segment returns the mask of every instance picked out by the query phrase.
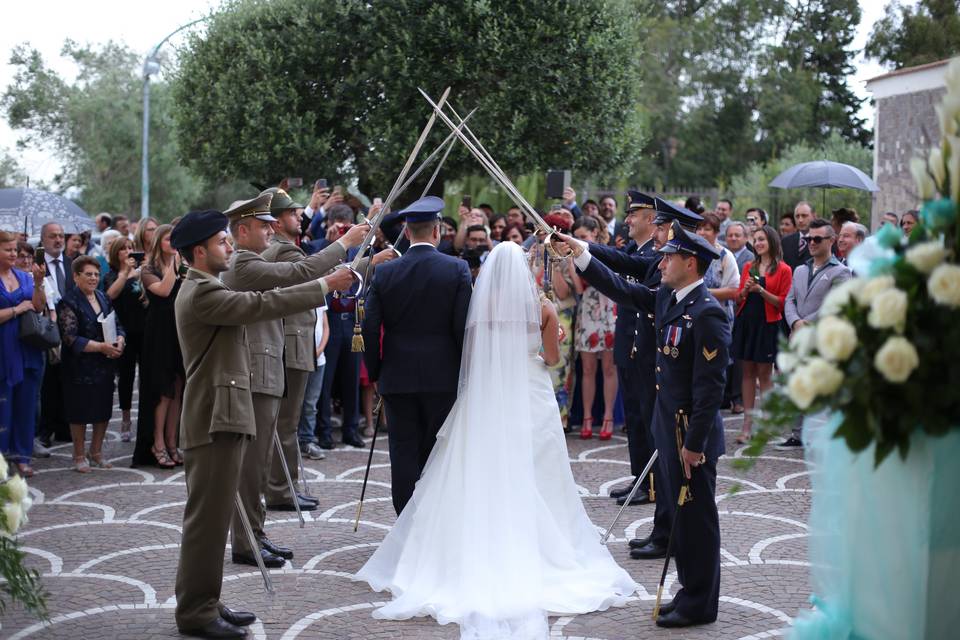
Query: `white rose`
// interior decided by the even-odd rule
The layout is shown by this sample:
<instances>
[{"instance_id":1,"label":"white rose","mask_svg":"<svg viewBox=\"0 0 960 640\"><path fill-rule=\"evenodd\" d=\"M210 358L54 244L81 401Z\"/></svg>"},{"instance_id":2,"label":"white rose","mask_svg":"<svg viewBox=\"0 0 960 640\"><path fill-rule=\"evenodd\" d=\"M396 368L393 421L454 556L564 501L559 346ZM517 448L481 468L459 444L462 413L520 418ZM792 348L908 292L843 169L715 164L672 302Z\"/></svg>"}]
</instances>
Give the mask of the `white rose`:
<instances>
[{"instance_id":1,"label":"white rose","mask_svg":"<svg viewBox=\"0 0 960 640\"><path fill-rule=\"evenodd\" d=\"M960 306L960 266L952 264L942 264L933 270L927 282L927 288L932 298L939 304L955 308Z\"/></svg>"},{"instance_id":2,"label":"white rose","mask_svg":"<svg viewBox=\"0 0 960 640\"><path fill-rule=\"evenodd\" d=\"M942 263L947 254L947 252L943 245L942 240L938 240L921 243L910 247L905 253L905 260L922 273L929 274L938 265Z\"/></svg>"},{"instance_id":3,"label":"white rose","mask_svg":"<svg viewBox=\"0 0 960 640\"><path fill-rule=\"evenodd\" d=\"M0 478L6 478L8 473L8 464L3 455L0 453Z\"/></svg>"},{"instance_id":4,"label":"white rose","mask_svg":"<svg viewBox=\"0 0 960 640\"><path fill-rule=\"evenodd\" d=\"M807 409L812 403L816 396L816 382L809 373L808 367L801 367L793 372L788 381L787 390L792 401L801 409Z\"/></svg>"},{"instance_id":5,"label":"white rose","mask_svg":"<svg viewBox=\"0 0 960 640\"><path fill-rule=\"evenodd\" d=\"M29 495L28 492L27 484L21 476L15 475L6 482L6 485L11 501L16 503L20 503Z\"/></svg>"},{"instance_id":6,"label":"white rose","mask_svg":"<svg viewBox=\"0 0 960 640\"><path fill-rule=\"evenodd\" d=\"M936 191L936 187L932 178L927 171L927 163L922 157L913 157L910 163L910 169L919 193L918 194L922 200L932 199Z\"/></svg>"},{"instance_id":7,"label":"white rose","mask_svg":"<svg viewBox=\"0 0 960 640\"><path fill-rule=\"evenodd\" d=\"M848 321L838 317L828 316L820 320L817 324L817 350L820 354L833 361L846 361L856 348L858 342L855 326Z\"/></svg>"},{"instance_id":8,"label":"white rose","mask_svg":"<svg viewBox=\"0 0 960 640\"><path fill-rule=\"evenodd\" d=\"M813 382L816 394L823 396L827 396L836 392L844 381L844 377L842 371L833 364L822 358L814 358L806 365L807 372Z\"/></svg>"},{"instance_id":9,"label":"white rose","mask_svg":"<svg viewBox=\"0 0 960 640\"><path fill-rule=\"evenodd\" d=\"M788 351L781 351L777 354L776 361L777 367L782 373L787 374L791 373L796 368L800 361L800 359L794 354Z\"/></svg>"},{"instance_id":10,"label":"white rose","mask_svg":"<svg viewBox=\"0 0 960 640\"><path fill-rule=\"evenodd\" d=\"M914 346L905 338L898 336L894 336L887 339L874 358L874 365L887 381L895 383L901 383L907 380L910 375L919 365L919 356Z\"/></svg>"},{"instance_id":11,"label":"white rose","mask_svg":"<svg viewBox=\"0 0 960 640\"><path fill-rule=\"evenodd\" d=\"M889 289L877 295L872 301L867 319L870 326L880 329L892 328L901 333L905 325L908 305L908 298L906 293L898 289Z\"/></svg>"},{"instance_id":12,"label":"white rose","mask_svg":"<svg viewBox=\"0 0 960 640\"><path fill-rule=\"evenodd\" d=\"M938 189L942 188L946 174L946 168L944 162L943 154L940 148L932 148L929 153L928 160L928 167L930 172L933 177L935 184Z\"/></svg>"},{"instance_id":13,"label":"white rose","mask_svg":"<svg viewBox=\"0 0 960 640\"><path fill-rule=\"evenodd\" d=\"M944 194L956 203L960 198L960 138L955 135L944 135L944 144L950 148L949 159L947 163L947 171L949 176L950 186L950 194Z\"/></svg>"},{"instance_id":14,"label":"white rose","mask_svg":"<svg viewBox=\"0 0 960 640\"><path fill-rule=\"evenodd\" d=\"M806 325L791 333L789 341L789 348L793 351L801 358L811 354L816 344L816 335L814 327L810 325Z\"/></svg>"},{"instance_id":15,"label":"white rose","mask_svg":"<svg viewBox=\"0 0 960 640\"><path fill-rule=\"evenodd\" d=\"M9 503L4 505L2 514L4 527L10 534L14 534L19 529L23 515L23 511L19 503Z\"/></svg>"},{"instance_id":16,"label":"white rose","mask_svg":"<svg viewBox=\"0 0 960 640\"><path fill-rule=\"evenodd\" d=\"M854 294L859 304L864 307L869 307L876 296L889 289L894 288L895 284L893 276L889 275L884 275L868 279L864 285L854 290Z\"/></svg>"},{"instance_id":17,"label":"white rose","mask_svg":"<svg viewBox=\"0 0 960 640\"><path fill-rule=\"evenodd\" d=\"M835 286L829 291L822 304L819 313L820 317L828 316L837 314L850 302L853 292L863 284L863 280L859 278L850 278Z\"/></svg>"}]
</instances>

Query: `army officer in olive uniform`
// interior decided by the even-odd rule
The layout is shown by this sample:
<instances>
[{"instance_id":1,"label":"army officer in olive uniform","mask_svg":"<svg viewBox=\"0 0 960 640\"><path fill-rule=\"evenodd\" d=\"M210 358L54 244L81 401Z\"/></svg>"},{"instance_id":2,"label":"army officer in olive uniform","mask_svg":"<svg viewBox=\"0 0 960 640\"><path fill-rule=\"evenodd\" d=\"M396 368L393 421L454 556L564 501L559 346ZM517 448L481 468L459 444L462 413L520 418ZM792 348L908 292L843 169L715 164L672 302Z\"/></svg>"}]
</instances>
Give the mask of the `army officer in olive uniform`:
<instances>
[{"instance_id":1,"label":"army officer in olive uniform","mask_svg":"<svg viewBox=\"0 0 960 640\"><path fill-rule=\"evenodd\" d=\"M306 310L322 304L327 291L347 289L354 279L346 270L294 287L262 293L234 293L216 277L226 269L232 250L226 236L227 216L215 211L188 212L171 233L171 243L191 266L175 303L176 322L186 373L180 441L184 451L187 494L175 591L177 600L176 621L181 633L210 638L233 638L246 636L243 626L253 623L255 615L231 610L220 602L223 568L223 555L237 491L244 442L256 434L250 384L252 374L245 324Z\"/></svg>"},{"instance_id":2,"label":"army officer in olive uniform","mask_svg":"<svg viewBox=\"0 0 960 640\"><path fill-rule=\"evenodd\" d=\"M249 322L246 329L251 366L250 388L253 401L253 414L256 425L256 441L247 448L241 468L240 497L260 545L259 549L251 549L244 532L240 514L235 514L232 530L232 560L237 563L256 565L255 554L260 554L266 567L277 568L293 557L292 550L276 545L267 538L263 529L266 514L261 498L266 491L274 447L274 437L281 401L286 389L283 357L285 344L283 323L281 315L270 319ZM224 213L228 216L231 234L237 248L221 278L224 284L236 291L268 291L277 287L291 286L321 277L344 260L349 249L360 244L369 230L369 225L356 225L343 236L323 250L299 262L269 262L260 255L268 246L273 233L271 223L277 220L269 213L274 192L268 191L251 200L235 203ZM274 193L286 195L281 189Z\"/></svg>"}]
</instances>

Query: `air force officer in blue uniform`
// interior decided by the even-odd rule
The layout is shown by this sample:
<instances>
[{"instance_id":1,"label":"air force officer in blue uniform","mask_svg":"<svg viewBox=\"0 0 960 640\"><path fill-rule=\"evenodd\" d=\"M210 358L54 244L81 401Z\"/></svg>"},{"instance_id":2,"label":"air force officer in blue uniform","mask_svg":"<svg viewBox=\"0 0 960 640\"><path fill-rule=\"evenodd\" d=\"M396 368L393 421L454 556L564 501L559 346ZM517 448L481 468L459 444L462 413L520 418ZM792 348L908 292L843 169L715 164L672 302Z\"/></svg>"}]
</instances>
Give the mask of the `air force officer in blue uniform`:
<instances>
[{"instance_id":1,"label":"air force officer in blue uniform","mask_svg":"<svg viewBox=\"0 0 960 640\"><path fill-rule=\"evenodd\" d=\"M429 196L417 201L396 215L406 220L406 233L411 245L401 258L379 266L366 297L366 311L362 329L365 345L364 358L370 380L376 383L385 403L388 418L393 502L398 516L411 496L441 427L456 399L466 319L472 290L471 276L466 262L437 252L436 247L440 240L440 213L445 205L440 198Z\"/></svg>"},{"instance_id":2,"label":"air force officer in blue uniform","mask_svg":"<svg viewBox=\"0 0 960 640\"><path fill-rule=\"evenodd\" d=\"M723 429L720 414L728 357L729 327L725 311L703 285L703 274L718 252L699 236L686 231L675 220L666 244L659 250L664 256L660 264L662 285L655 293L643 285L626 282L592 257L585 243L562 236L574 250L576 266L589 283L619 304L654 312L656 329L656 397L653 425L654 440L659 452L660 489L670 496L671 517L684 476L690 478L691 499L681 509L674 534L678 577L682 587L671 602L663 607L656 624L663 627L682 627L713 622L717 618L720 576L720 532L715 496L717 459L724 453Z\"/></svg>"}]
</instances>

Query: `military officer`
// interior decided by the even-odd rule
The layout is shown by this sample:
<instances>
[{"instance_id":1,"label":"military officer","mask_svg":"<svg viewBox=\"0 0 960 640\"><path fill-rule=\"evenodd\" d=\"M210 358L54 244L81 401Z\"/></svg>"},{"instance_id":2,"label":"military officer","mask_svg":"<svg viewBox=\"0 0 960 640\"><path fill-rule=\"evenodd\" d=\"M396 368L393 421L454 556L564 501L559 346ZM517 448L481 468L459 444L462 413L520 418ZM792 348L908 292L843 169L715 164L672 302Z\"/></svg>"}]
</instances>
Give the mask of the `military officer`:
<instances>
[{"instance_id":1,"label":"military officer","mask_svg":"<svg viewBox=\"0 0 960 640\"><path fill-rule=\"evenodd\" d=\"M642 442L638 437L630 441L631 469L635 475L640 472L651 454L654 446L652 431L655 397L656 337L653 310L635 310L632 344L629 343L628 361L634 364L635 368L627 372L627 386L633 394L624 393L625 411L629 417L631 409L638 412L650 449L641 450ZM638 282L655 291L661 284L660 262L663 255L659 251L666 243L673 221L693 232L702 218L697 214L655 196L652 200L655 213L652 222L654 229L652 240L654 250L644 255L639 252L629 255L602 245L589 245L590 253L596 259L635 282ZM657 480L655 471L646 479L647 485L643 487L656 501L653 526L650 535L629 540L630 554L633 559L658 559L666 556L669 533L669 496L663 492L650 491L649 482ZM620 490L617 497L618 504L623 504L627 495Z\"/></svg>"},{"instance_id":2,"label":"military officer","mask_svg":"<svg viewBox=\"0 0 960 640\"><path fill-rule=\"evenodd\" d=\"M617 303L654 311L656 327L656 398L653 425L654 440L659 452L660 490L670 496L669 510L680 509L674 533L677 569L681 588L670 603L661 608L657 624L662 627L682 627L713 622L717 618L720 576L720 531L715 496L717 459L725 452L720 410L725 384L729 328L725 311L703 285L703 276L712 260L719 258L719 252L701 237L686 231L674 220L666 244L659 250L664 256L660 264L663 285L655 292L640 284L628 283L593 258L585 244L566 236L561 236L573 249L576 264L586 280ZM679 508L675 503L685 477L689 482L692 498Z\"/></svg>"},{"instance_id":3,"label":"military officer","mask_svg":"<svg viewBox=\"0 0 960 640\"><path fill-rule=\"evenodd\" d=\"M241 460L245 442L257 433L250 389L252 372L245 325L317 307L328 291L348 288L354 279L345 270L294 287L261 293L232 291L216 277L225 270L233 251L226 236L227 216L217 211L188 212L171 233L171 244L190 266L174 307L186 374L180 442L184 452L187 493L176 583L176 624L182 633L209 638L233 638L246 636L244 628L255 620L254 614L229 610L220 600L223 570L223 555L240 476Z\"/></svg>"},{"instance_id":4,"label":"military officer","mask_svg":"<svg viewBox=\"0 0 960 640\"><path fill-rule=\"evenodd\" d=\"M269 320L248 323L247 329L248 345L252 369L251 386L253 413L257 429L255 442L245 451L241 474L240 497L260 544L260 549L250 549L239 514L235 514L232 530L232 558L235 563L256 565L255 553L259 553L267 567L278 568L294 556L291 549L274 544L264 534L265 509L260 497L266 491L274 444L274 435L281 402L285 389L283 356L285 347L283 322L280 316ZM321 277L343 261L349 248L360 244L369 229L369 225L356 225L335 242L309 258L296 262L268 262L261 254L268 247L273 231L271 224L277 220L269 213L274 192L265 192L253 199L234 203L225 213L229 219L230 231L237 248L222 278L224 284L237 291L264 291L297 284ZM277 190L277 195L287 195L281 190Z\"/></svg>"}]
</instances>

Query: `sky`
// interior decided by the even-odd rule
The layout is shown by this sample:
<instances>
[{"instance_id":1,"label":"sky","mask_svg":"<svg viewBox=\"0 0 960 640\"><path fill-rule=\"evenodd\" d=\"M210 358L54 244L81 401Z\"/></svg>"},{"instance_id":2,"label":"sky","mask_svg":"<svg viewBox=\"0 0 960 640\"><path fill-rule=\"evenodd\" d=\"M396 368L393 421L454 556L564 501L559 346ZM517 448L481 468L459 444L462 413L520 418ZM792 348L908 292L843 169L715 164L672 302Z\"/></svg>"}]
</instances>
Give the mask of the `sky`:
<instances>
[{"instance_id":1,"label":"sky","mask_svg":"<svg viewBox=\"0 0 960 640\"><path fill-rule=\"evenodd\" d=\"M73 72L72 65L59 56L63 41L68 37L78 42L94 44L113 40L126 42L133 50L145 54L155 45L177 28L207 14L209 10L219 4L219 0L163 0L156 2L144 2L140 0L6 0L2 13L6 25L34 25L41 16L44 24L32 35L27 27L18 29L15 35L0 32L0 90L8 86L14 77L14 69L8 64L12 48L24 42L39 50L50 67L68 78ZM31 179L49 181L57 173L58 165L55 155L46 149L29 149L24 152L16 151L17 134L9 128L4 118L0 117L0 147L13 153ZM874 22L882 15L887 0L861 0L862 18L854 44L855 49L862 50ZM885 72L883 68L858 56L855 62L857 71L848 81L858 97L868 97L863 81ZM872 123L872 109L866 102L860 114ZM174 37L166 47L176 46L179 37Z\"/></svg>"}]
</instances>

